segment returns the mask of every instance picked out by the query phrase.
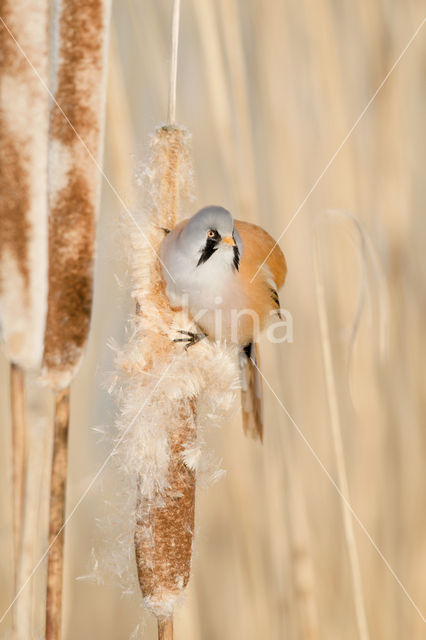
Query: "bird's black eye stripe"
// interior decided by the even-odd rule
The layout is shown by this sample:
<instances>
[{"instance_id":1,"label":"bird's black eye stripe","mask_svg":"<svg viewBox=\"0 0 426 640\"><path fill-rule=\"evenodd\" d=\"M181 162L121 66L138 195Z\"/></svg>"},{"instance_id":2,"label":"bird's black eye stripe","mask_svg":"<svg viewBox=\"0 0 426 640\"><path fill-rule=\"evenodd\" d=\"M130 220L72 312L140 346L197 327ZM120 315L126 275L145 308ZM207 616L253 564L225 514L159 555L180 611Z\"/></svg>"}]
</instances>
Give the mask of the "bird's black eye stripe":
<instances>
[{"instance_id":1,"label":"bird's black eye stripe","mask_svg":"<svg viewBox=\"0 0 426 640\"><path fill-rule=\"evenodd\" d=\"M213 254L217 250L218 246L218 240L208 237L205 245L202 251L201 255L197 264L199 266L207 261Z\"/></svg>"}]
</instances>

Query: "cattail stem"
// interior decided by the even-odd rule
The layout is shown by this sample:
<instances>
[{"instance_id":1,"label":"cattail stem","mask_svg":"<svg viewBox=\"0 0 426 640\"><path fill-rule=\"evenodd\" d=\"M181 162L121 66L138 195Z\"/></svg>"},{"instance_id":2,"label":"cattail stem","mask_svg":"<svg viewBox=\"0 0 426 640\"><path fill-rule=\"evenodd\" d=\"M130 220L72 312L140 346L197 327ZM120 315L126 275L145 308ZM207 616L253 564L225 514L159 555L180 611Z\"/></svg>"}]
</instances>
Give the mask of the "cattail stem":
<instances>
[{"instance_id":1,"label":"cattail stem","mask_svg":"<svg viewBox=\"0 0 426 640\"><path fill-rule=\"evenodd\" d=\"M51 476L50 499L49 542L50 547L48 559L47 591L46 606L46 640L59 640L61 633L61 611L63 572L64 525L67 466L67 450L69 419L70 393L69 387L59 392L56 397L54 443Z\"/></svg>"},{"instance_id":2,"label":"cattail stem","mask_svg":"<svg viewBox=\"0 0 426 640\"><path fill-rule=\"evenodd\" d=\"M173 640L173 616L166 618L158 619L158 640Z\"/></svg>"},{"instance_id":3,"label":"cattail stem","mask_svg":"<svg viewBox=\"0 0 426 640\"><path fill-rule=\"evenodd\" d=\"M10 369L10 395L12 426L13 472L13 521L14 543L15 587L17 590L18 568L22 537L23 506L24 500L25 473L26 461L26 425L25 402L25 375L23 370L17 365L12 363Z\"/></svg>"}]
</instances>

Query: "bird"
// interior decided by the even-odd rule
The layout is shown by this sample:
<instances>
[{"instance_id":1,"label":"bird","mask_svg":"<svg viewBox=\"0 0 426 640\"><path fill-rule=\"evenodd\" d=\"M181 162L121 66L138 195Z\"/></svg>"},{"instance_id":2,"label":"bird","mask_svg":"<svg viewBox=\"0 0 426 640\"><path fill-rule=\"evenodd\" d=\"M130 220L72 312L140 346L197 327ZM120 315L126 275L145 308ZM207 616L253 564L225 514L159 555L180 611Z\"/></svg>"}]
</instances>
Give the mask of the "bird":
<instances>
[{"instance_id":1,"label":"bird","mask_svg":"<svg viewBox=\"0 0 426 640\"><path fill-rule=\"evenodd\" d=\"M185 309L199 330L195 332L179 330L175 342L184 342L187 349L206 337L210 340L237 344L239 349L239 363L241 378L242 419L244 432L250 437L263 441L262 384L257 339L260 332L275 318L281 318L279 292L284 283L287 272L286 260L279 246L263 228L254 224L235 219L228 210L220 206L208 206L180 222L171 230L166 229L160 252L165 290L172 309Z\"/></svg>"}]
</instances>

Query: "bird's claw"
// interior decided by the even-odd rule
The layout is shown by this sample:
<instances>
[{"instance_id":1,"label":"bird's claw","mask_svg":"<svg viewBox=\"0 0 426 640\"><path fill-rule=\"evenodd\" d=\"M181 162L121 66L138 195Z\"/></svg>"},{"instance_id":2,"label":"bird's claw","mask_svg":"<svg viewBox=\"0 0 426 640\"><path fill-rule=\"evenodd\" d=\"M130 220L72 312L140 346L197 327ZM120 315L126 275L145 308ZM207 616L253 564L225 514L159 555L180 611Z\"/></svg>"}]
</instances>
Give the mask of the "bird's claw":
<instances>
[{"instance_id":1,"label":"bird's claw","mask_svg":"<svg viewBox=\"0 0 426 640\"><path fill-rule=\"evenodd\" d=\"M185 349L186 351L191 346L192 346L200 341L205 337L205 333L197 333L189 331L183 330L177 330L177 332L182 334L186 336L181 338L175 338L172 342L186 342Z\"/></svg>"}]
</instances>

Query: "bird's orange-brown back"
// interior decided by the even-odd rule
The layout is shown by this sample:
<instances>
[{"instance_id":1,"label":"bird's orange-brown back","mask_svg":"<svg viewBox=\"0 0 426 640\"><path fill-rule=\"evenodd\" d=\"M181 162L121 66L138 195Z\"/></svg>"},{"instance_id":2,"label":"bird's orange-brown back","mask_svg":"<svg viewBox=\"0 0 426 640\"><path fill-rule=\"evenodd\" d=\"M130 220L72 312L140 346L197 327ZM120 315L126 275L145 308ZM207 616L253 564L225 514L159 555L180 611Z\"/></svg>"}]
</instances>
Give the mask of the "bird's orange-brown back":
<instances>
[{"instance_id":1,"label":"bird's orange-brown back","mask_svg":"<svg viewBox=\"0 0 426 640\"><path fill-rule=\"evenodd\" d=\"M243 243L243 257L241 261L241 270L244 270L245 276L251 280L262 263L266 259L265 265L267 265L278 291L284 283L287 271L286 261L283 253L272 237L263 229L256 225L235 219L235 226L241 236ZM256 278L261 274L259 273Z\"/></svg>"}]
</instances>

